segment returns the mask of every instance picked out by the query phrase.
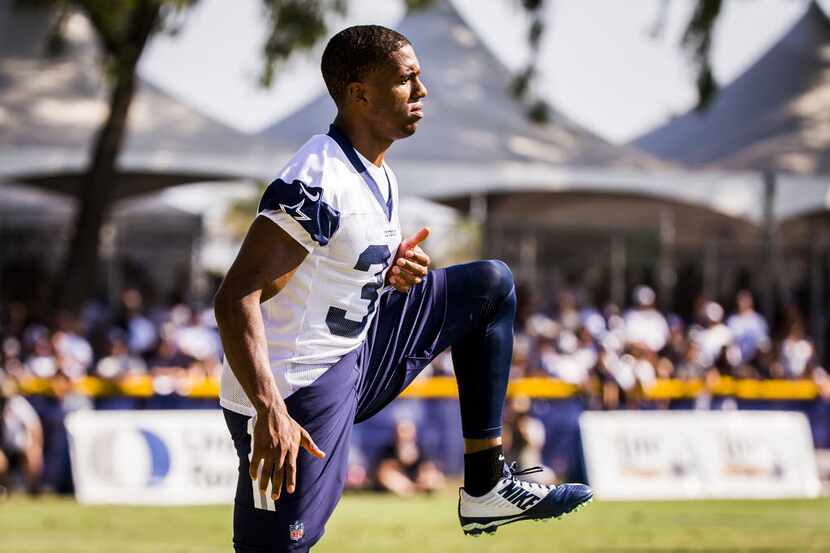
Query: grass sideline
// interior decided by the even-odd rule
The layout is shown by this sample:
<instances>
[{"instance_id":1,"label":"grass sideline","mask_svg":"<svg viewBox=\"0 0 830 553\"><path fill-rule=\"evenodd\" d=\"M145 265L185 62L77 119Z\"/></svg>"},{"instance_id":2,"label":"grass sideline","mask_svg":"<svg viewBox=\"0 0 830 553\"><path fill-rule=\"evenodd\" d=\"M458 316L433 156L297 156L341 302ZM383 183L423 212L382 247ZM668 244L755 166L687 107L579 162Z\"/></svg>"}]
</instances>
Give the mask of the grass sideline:
<instances>
[{"instance_id":1,"label":"grass sideline","mask_svg":"<svg viewBox=\"0 0 830 553\"><path fill-rule=\"evenodd\" d=\"M504 527L493 537L470 538L461 534L455 514L455 495L449 493L409 500L373 494L347 495L341 503L314 553L413 553L496 552L687 553L830 553L830 500L647 502L594 502L583 511L548 524L525 522ZM71 499L14 497L0 504L0 553L230 553L230 506L166 507L80 506Z\"/></svg>"}]
</instances>

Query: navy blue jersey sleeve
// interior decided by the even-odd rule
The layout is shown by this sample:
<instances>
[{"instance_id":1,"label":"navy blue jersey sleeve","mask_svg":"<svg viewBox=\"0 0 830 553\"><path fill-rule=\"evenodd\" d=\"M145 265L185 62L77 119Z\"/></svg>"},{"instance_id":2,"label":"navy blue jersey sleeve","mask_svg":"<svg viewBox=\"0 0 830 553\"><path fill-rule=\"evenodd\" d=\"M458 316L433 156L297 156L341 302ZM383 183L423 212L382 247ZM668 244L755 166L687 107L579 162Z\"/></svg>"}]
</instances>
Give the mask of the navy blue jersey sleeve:
<instances>
[{"instance_id":1,"label":"navy blue jersey sleeve","mask_svg":"<svg viewBox=\"0 0 830 553\"><path fill-rule=\"evenodd\" d=\"M260 201L258 212L275 222L310 252L316 245L325 246L337 231L340 221L340 212L324 200L323 187L311 185L295 178L289 182L278 178L268 186Z\"/></svg>"}]
</instances>

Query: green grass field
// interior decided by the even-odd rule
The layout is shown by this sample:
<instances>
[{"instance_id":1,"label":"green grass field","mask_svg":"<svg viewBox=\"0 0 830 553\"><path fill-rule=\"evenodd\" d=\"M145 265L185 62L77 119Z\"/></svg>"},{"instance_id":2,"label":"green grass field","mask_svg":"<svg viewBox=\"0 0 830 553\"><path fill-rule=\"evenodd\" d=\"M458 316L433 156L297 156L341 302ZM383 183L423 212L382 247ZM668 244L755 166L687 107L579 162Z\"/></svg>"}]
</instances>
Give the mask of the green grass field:
<instances>
[{"instance_id":1,"label":"green grass field","mask_svg":"<svg viewBox=\"0 0 830 553\"><path fill-rule=\"evenodd\" d=\"M726 501L627 503L594 502L581 512L547 524L523 522L500 529L494 537L469 538L461 534L455 515L455 497L449 493L434 497L408 500L379 495L349 495L343 500L315 552L327 553L536 552L716 553L830 552L830 499L795 501ZM81 507L71 500L48 498L33 500L16 497L0 504L0 553L199 553L230 552L230 507L157 508L145 507Z\"/></svg>"}]
</instances>

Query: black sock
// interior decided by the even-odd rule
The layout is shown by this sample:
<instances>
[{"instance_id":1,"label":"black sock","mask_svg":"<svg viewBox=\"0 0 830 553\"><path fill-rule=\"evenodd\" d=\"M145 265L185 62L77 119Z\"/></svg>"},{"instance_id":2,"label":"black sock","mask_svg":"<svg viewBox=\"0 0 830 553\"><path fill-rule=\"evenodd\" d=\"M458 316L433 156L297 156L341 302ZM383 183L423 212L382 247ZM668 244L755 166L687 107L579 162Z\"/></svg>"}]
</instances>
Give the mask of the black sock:
<instances>
[{"instance_id":1,"label":"black sock","mask_svg":"<svg viewBox=\"0 0 830 553\"><path fill-rule=\"evenodd\" d=\"M491 490L502 476L504 461L502 446L500 445L488 449L464 455L464 491L474 497L482 496Z\"/></svg>"}]
</instances>

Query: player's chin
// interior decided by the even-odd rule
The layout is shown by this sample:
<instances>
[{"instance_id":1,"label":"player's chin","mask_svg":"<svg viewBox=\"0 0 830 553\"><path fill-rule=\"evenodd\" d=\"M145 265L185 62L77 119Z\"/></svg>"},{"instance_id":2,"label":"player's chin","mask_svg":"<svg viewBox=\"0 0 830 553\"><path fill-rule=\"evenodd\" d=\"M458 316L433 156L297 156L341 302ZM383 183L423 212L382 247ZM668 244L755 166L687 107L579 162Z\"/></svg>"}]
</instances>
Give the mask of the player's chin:
<instances>
[{"instance_id":1,"label":"player's chin","mask_svg":"<svg viewBox=\"0 0 830 553\"><path fill-rule=\"evenodd\" d=\"M418 119L410 120L408 123L401 127L401 131L402 137L407 137L413 135L416 131L421 118L416 118Z\"/></svg>"}]
</instances>

